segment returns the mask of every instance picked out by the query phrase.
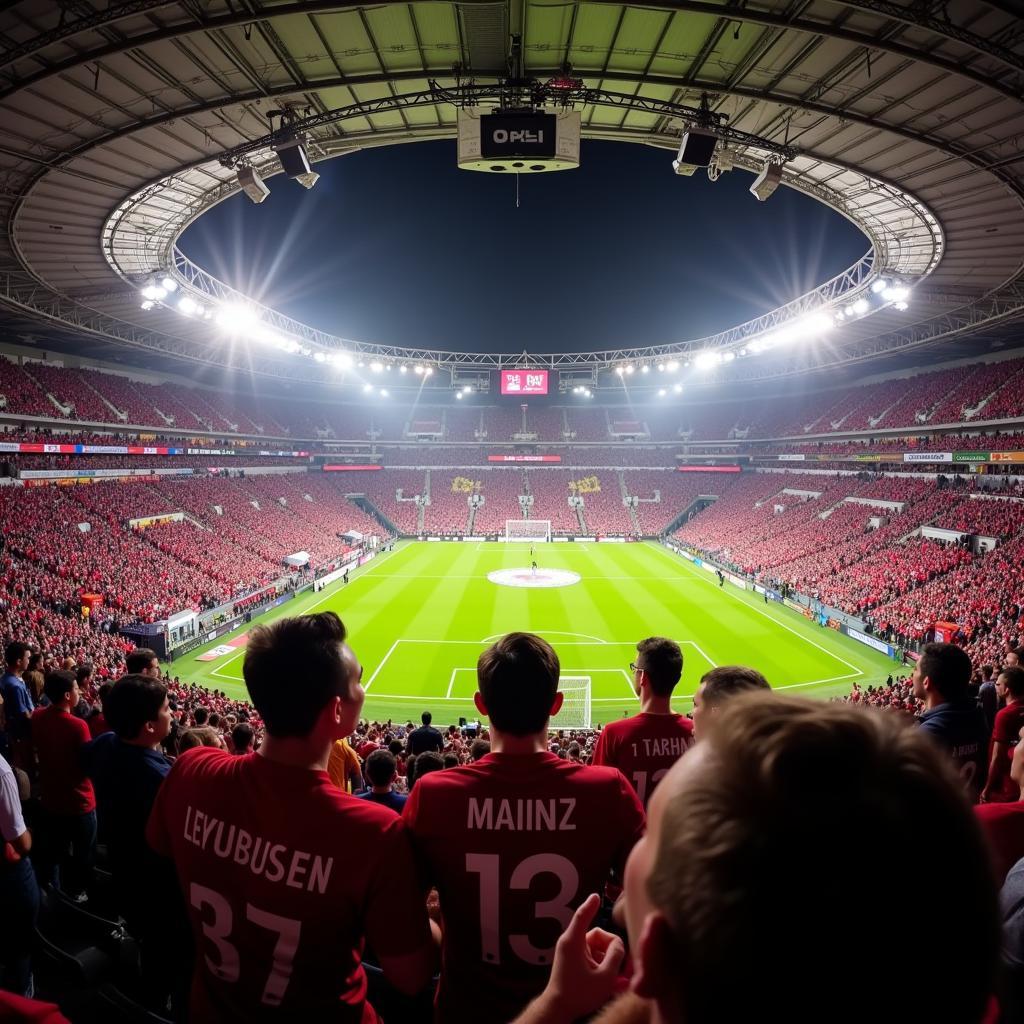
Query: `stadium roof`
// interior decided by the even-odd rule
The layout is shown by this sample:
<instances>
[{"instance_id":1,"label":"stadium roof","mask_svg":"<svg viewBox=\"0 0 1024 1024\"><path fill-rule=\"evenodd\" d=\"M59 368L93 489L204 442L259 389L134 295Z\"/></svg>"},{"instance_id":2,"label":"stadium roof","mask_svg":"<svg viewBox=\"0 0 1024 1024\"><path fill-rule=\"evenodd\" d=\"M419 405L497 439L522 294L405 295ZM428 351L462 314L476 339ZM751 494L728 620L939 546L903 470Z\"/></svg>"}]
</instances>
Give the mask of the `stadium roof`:
<instances>
[{"instance_id":1,"label":"stadium roof","mask_svg":"<svg viewBox=\"0 0 1024 1024\"><path fill-rule=\"evenodd\" d=\"M886 309L831 330L826 342L764 359L740 359L717 372L761 376L842 363L1000 329L1024 316L1024 5L1018 0L958 0L905 4L885 0L722 3L694 0L630 5L612 2L380 3L133 0L99 9L85 0L52 5L16 0L0 9L0 216L0 301L10 330L67 329L115 344L215 365L233 358L208 323L163 308L141 312L137 289L151 271L174 271L208 295L223 287L181 259L173 243L191 220L238 188L225 156L258 140L251 161L271 174L269 111L291 106L297 116L313 118L308 145L313 161L372 146L454 136L457 114L447 91L469 82L493 86L507 76L511 38L521 38L524 73L541 82L571 72L589 93L580 105L584 137L633 141L676 149L688 108L706 92L732 129L763 141L736 150L737 166L756 169L775 146L794 148L783 181L832 205L856 222L872 240L872 256L828 292L813 293L757 331L891 274L916 286L908 310ZM309 359L255 346L244 364L261 374L315 380L318 367ZM523 359L523 353L453 356L410 349L405 355L468 366ZM754 330L748 326L709 340L680 338L680 355L713 346L736 347ZM599 369L645 353L627 349L593 356L588 364ZM533 361L568 368L589 357L530 354ZM329 348L341 341L310 332L309 344Z\"/></svg>"}]
</instances>

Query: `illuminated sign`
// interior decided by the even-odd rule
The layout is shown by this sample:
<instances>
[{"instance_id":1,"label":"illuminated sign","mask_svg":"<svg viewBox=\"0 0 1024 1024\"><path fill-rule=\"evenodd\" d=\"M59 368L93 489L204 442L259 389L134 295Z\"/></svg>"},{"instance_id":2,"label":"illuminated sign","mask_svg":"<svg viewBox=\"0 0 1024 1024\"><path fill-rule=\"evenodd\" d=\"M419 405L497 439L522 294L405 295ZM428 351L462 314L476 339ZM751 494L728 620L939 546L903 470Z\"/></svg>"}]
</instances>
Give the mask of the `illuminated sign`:
<instances>
[{"instance_id":1,"label":"illuminated sign","mask_svg":"<svg viewBox=\"0 0 1024 1024\"><path fill-rule=\"evenodd\" d=\"M501 370L501 395L525 396L548 395L548 370L520 370Z\"/></svg>"}]
</instances>

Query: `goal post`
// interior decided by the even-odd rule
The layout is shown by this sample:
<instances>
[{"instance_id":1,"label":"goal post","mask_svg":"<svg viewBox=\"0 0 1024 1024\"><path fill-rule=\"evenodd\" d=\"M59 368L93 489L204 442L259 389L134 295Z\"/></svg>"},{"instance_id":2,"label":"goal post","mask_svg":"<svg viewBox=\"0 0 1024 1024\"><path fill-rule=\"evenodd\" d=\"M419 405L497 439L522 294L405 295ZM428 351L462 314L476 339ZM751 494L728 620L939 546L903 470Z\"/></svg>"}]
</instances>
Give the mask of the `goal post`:
<instances>
[{"instance_id":1,"label":"goal post","mask_svg":"<svg viewBox=\"0 0 1024 1024\"><path fill-rule=\"evenodd\" d=\"M552 721L552 728L569 729L577 728L590 729L592 724L591 713L591 676L566 676L560 677L558 690L563 694L563 705Z\"/></svg>"},{"instance_id":2,"label":"goal post","mask_svg":"<svg viewBox=\"0 0 1024 1024\"><path fill-rule=\"evenodd\" d=\"M508 519L506 523L505 540L512 541L551 542L551 520L544 520Z\"/></svg>"}]
</instances>

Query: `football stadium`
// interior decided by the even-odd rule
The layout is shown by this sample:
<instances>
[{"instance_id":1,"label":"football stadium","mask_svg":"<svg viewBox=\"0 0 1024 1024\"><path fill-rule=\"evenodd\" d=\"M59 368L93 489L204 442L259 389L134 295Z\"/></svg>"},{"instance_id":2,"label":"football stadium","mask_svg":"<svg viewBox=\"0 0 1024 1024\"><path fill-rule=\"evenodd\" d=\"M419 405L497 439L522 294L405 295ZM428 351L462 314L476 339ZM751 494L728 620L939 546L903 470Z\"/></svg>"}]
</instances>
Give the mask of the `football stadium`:
<instances>
[{"instance_id":1,"label":"football stadium","mask_svg":"<svg viewBox=\"0 0 1024 1024\"><path fill-rule=\"evenodd\" d=\"M0 1020L132 1024L323 1020L384 1024L721 1024L771 1012L788 1021L1014 1024L1024 1018L1024 10L1020 0L577 0L343 1L14 0L0 4L0 630ZM955 950L955 976L940 986L924 950ZM886 948L911 966L898 987L877 967Z\"/></svg>"}]
</instances>

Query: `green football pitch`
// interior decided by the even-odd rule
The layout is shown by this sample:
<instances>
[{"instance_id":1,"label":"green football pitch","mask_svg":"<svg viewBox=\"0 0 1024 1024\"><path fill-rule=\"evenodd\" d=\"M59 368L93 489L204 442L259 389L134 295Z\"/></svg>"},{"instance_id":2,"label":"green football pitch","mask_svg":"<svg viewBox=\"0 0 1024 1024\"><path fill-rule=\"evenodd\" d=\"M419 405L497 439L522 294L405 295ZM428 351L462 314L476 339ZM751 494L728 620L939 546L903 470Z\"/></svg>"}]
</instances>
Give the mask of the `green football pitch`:
<instances>
[{"instance_id":1,"label":"green football pitch","mask_svg":"<svg viewBox=\"0 0 1024 1024\"><path fill-rule=\"evenodd\" d=\"M335 610L347 625L351 645L364 666L365 717L416 721L423 710L431 710L438 725L477 717L472 701L477 655L498 636L517 629L541 634L556 647L564 674L591 677L592 721L601 723L637 710L629 669L638 639L665 634L681 643L685 670L674 701L679 711L688 712L701 675L713 666L739 663L759 668L775 688L816 698L848 693L854 680L862 685L883 680L897 666L882 654L808 620L797 612L725 583L658 544L537 544L536 556L542 576L557 570L578 574L579 581L565 587L531 587L529 544L472 542L406 542L367 563L344 583L296 599L264 615L260 621L319 610ZM242 675L243 646L228 649L212 660L197 660L205 653L224 648L250 625L170 664L170 673L244 699L247 695ZM510 574L513 586L497 584L487 577L497 570L518 570Z\"/></svg>"}]
</instances>

